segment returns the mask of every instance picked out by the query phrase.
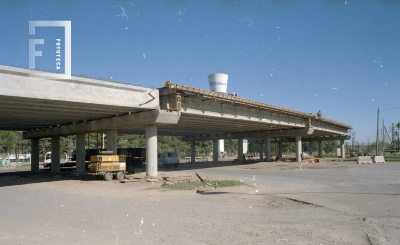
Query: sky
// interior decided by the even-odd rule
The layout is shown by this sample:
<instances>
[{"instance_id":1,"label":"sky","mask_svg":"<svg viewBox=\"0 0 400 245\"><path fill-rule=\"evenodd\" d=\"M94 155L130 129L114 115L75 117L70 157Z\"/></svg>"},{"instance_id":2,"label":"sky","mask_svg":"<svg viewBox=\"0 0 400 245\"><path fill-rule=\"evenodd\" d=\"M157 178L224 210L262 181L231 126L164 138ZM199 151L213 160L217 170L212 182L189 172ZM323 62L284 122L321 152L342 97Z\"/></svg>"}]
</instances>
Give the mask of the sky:
<instances>
[{"instance_id":1,"label":"sky","mask_svg":"<svg viewBox=\"0 0 400 245\"><path fill-rule=\"evenodd\" d=\"M384 119L386 128L400 121L400 13L400 1L390 0L321 0L317 1L273 0L254 1L236 0L178 0L140 1L130 0L85 1L1 0L0 5L0 64L9 65L25 68L29 68L29 39L44 39L44 45L36 45L36 50L42 51L42 56L35 59L37 69L63 72L64 66L56 70L57 39L60 39L61 49L65 48L64 44L65 38L63 28L40 27L36 29L35 35L29 35L29 21L43 20L54 21L66 20L71 22L72 74L94 77L147 86L162 87L161 83L166 81L209 90L207 75L220 72L228 74L228 92L235 92L241 97L304 112L316 114L320 109L324 117L352 126L356 142L376 141L377 108L380 108L380 128Z\"/></svg>"}]
</instances>

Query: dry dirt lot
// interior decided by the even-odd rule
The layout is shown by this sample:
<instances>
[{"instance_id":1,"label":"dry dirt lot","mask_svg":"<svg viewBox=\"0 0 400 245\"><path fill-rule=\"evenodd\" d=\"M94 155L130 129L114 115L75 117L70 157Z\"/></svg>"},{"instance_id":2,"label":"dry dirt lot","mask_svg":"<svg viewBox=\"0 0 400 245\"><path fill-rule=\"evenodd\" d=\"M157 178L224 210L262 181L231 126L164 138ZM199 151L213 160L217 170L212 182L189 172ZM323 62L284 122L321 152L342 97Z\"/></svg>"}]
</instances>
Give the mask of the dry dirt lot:
<instances>
[{"instance_id":1,"label":"dry dirt lot","mask_svg":"<svg viewBox=\"0 0 400 245\"><path fill-rule=\"evenodd\" d=\"M240 165L226 162L217 165L201 163L193 164L183 164L178 168L160 168L159 175L178 178L193 175L197 172L203 177L210 179L230 179L244 181L248 186L241 186L212 189L205 193L197 193L193 190L167 190L161 188L162 182L146 182L120 183L116 181L107 182L88 177L78 178L63 174L53 176L46 172L33 175L23 173L29 168L11 169L0 168L0 244L197 244L400 244L400 238L400 190L400 163L361 165L353 163L337 163L329 162L304 164L292 163L259 163ZM135 177L141 177L144 173L137 173Z\"/></svg>"}]
</instances>

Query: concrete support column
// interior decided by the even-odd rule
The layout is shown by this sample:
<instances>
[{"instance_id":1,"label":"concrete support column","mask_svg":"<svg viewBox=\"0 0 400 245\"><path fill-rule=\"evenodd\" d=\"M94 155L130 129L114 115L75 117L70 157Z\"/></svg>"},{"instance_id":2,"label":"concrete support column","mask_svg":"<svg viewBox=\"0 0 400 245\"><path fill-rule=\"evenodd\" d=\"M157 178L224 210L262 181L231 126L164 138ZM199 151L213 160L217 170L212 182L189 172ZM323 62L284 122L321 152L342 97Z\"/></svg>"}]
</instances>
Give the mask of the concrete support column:
<instances>
[{"instance_id":1,"label":"concrete support column","mask_svg":"<svg viewBox=\"0 0 400 245\"><path fill-rule=\"evenodd\" d=\"M85 156L85 134L77 134L76 137L76 175L79 176L84 175L86 171Z\"/></svg>"},{"instance_id":2,"label":"concrete support column","mask_svg":"<svg viewBox=\"0 0 400 245\"><path fill-rule=\"evenodd\" d=\"M266 156L266 160L267 162L271 162L271 139L270 137L266 137L265 140Z\"/></svg>"},{"instance_id":3,"label":"concrete support column","mask_svg":"<svg viewBox=\"0 0 400 245\"><path fill-rule=\"evenodd\" d=\"M117 152L117 130L115 129L111 130L107 130L107 151L113 151L116 156Z\"/></svg>"},{"instance_id":4,"label":"concrete support column","mask_svg":"<svg viewBox=\"0 0 400 245\"><path fill-rule=\"evenodd\" d=\"M279 159L282 159L282 145L280 141L278 144L278 151Z\"/></svg>"},{"instance_id":5,"label":"concrete support column","mask_svg":"<svg viewBox=\"0 0 400 245\"><path fill-rule=\"evenodd\" d=\"M34 138L36 139L31 139L31 172L34 173L38 173L39 171L39 138Z\"/></svg>"},{"instance_id":6,"label":"concrete support column","mask_svg":"<svg viewBox=\"0 0 400 245\"><path fill-rule=\"evenodd\" d=\"M296 143L296 160L297 162L301 162L301 146L302 142L301 141L301 137L300 135L296 135L295 141Z\"/></svg>"},{"instance_id":7,"label":"concrete support column","mask_svg":"<svg viewBox=\"0 0 400 245\"><path fill-rule=\"evenodd\" d=\"M260 160L263 160L263 145L261 142L260 146L260 150L259 148L260 154Z\"/></svg>"},{"instance_id":8,"label":"concrete support column","mask_svg":"<svg viewBox=\"0 0 400 245\"><path fill-rule=\"evenodd\" d=\"M319 158L322 158L323 156L323 141L322 140L318 140L318 146Z\"/></svg>"},{"instance_id":9,"label":"concrete support column","mask_svg":"<svg viewBox=\"0 0 400 245\"><path fill-rule=\"evenodd\" d=\"M158 173L157 152L157 126L153 125L145 127L146 147L146 175L150 177L157 177Z\"/></svg>"},{"instance_id":10,"label":"concrete support column","mask_svg":"<svg viewBox=\"0 0 400 245\"><path fill-rule=\"evenodd\" d=\"M344 140L340 140L341 158L345 158L345 149Z\"/></svg>"},{"instance_id":11,"label":"concrete support column","mask_svg":"<svg viewBox=\"0 0 400 245\"><path fill-rule=\"evenodd\" d=\"M52 136L51 139L51 172L52 174L56 174L60 173L60 136Z\"/></svg>"},{"instance_id":12,"label":"concrete support column","mask_svg":"<svg viewBox=\"0 0 400 245\"><path fill-rule=\"evenodd\" d=\"M238 161L242 162L244 161L243 154L243 138L239 138L238 141Z\"/></svg>"},{"instance_id":13,"label":"concrete support column","mask_svg":"<svg viewBox=\"0 0 400 245\"><path fill-rule=\"evenodd\" d=\"M195 142L193 139L191 142L191 163L194 164L196 160L195 159Z\"/></svg>"},{"instance_id":14,"label":"concrete support column","mask_svg":"<svg viewBox=\"0 0 400 245\"><path fill-rule=\"evenodd\" d=\"M219 150L218 140L213 140L213 162L216 163L218 162Z\"/></svg>"}]
</instances>

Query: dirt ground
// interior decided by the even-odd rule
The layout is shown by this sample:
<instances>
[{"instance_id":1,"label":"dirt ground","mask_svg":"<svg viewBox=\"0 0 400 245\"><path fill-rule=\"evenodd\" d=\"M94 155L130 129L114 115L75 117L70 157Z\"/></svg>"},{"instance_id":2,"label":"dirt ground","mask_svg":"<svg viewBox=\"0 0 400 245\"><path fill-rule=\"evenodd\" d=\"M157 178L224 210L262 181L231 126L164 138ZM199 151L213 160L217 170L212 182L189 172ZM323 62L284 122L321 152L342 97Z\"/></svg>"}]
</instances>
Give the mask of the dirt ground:
<instances>
[{"instance_id":1,"label":"dirt ground","mask_svg":"<svg viewBox=\"0 0 400 245\"><path fill-rule=\"evenodd\" d=\"M242 181L248 185L213 189L209 188L206 193L198 193L194 190L167 190L161 187L163 181L121 183L117 181L102 181L90 176L72 177L68 172L53 176L44 170L37 174L27 174L28 167L13 169L0 168L0 244L206 244L400 244L400 234L399 208L400 163L364 165L330 162L301 164L297 163L258 163L239 165L232 162L225 162L217 165L210 163L182 164L177 168L159 168L160 177L188 178L194 181L196 172L208 179L232 179ZM145 176L140 168L138 173L129 177L138 179Z\"/></svg>"}]
</instances>

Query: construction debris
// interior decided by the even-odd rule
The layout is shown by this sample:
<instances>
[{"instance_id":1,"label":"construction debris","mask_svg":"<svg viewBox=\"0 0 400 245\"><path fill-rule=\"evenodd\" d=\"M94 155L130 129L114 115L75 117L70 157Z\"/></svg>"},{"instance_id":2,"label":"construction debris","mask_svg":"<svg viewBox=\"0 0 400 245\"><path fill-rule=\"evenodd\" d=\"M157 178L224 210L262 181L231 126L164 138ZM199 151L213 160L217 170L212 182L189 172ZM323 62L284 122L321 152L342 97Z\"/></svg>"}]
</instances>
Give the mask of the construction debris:
<instances>
[{"instance_id":1,"label":"construction debris","mask_svg":"<svg viewBox=\"0 0 400 245\"><path fill-rule=\"evenodd\" d=\"M124 183L137 182L143 182L143 180L141 179L132 179L126 180L127 179L123 180L120 180L120 183Z\"/></svg>"},{"instance_id":2,"label":"construction debris","mask_svg":"<svg viewBox=\"0 0 400 245\"><path fill-rule=\"evenodd\" d=\"M218 184L216 183L212 184L208 183L206 185L199 187L196 191L196 193L205 193L212 190L217 188L218 186Z\"/></svg>"},{"instance_id":3,"label":"construction debris","mask_svg":"<svg viewBox=\"0 0 400 245\"><path fill-rule=\"evenodd\" d=\"M205 182L197 172L196 171L196 175L200 180L201 182Z\"/></svg>"},{"instance_id":4,"label":"construction debris","mask_svg":"<svg viewBox=\"0 0 400 245\"><path fill-rule=\"evenodd\" d=\"M155 182L159 181L159 179L147 178L146 181L149 182Z\"/></svg>"},{"instance_id":5,"label":"construction debris","mask_svg":"<svg viewBox=\"0 0 400 245\"><path fill-rule=\"evenodd\" d=\"M168 186L175 185L175 183L174 182L165 180L163 186L168 185Z\"/></svg>"}]
</instances>

